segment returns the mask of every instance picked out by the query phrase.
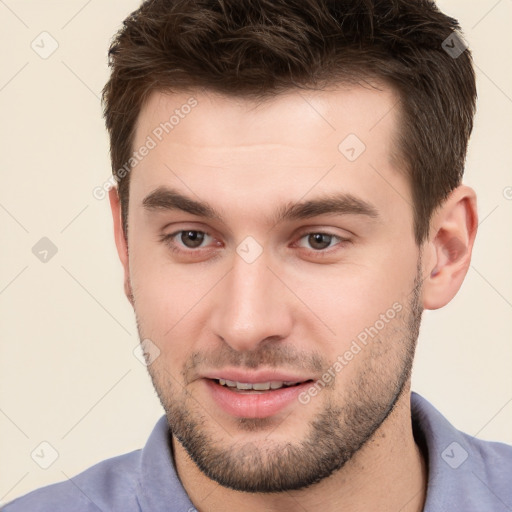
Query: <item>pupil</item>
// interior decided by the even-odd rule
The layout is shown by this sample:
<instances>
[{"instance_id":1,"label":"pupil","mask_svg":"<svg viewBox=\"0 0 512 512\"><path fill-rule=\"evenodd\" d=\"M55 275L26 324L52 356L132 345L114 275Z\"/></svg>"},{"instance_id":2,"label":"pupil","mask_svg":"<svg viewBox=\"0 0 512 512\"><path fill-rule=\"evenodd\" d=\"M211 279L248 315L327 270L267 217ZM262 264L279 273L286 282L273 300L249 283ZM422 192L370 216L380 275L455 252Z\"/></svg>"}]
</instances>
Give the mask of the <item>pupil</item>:
<instances>
[{"instance_id":1,"label":"pupil","mask_svg":"<svg viewBox=\"0 0 512 512\"><path fill-rule=\"evenodd\" d=\"M181 238L184 245L190 248L194 248L200 246L204 238L204 233L197 231L186 231L182 233Z\"/></svg>"},{"instance_id":2,"label":"pupil","mask_svg":"<svg viewBox=\"0 0 512 512\"><path fill-rule=\"evenodd\" d=\"M329 246L332 237L330 235L319 233L314 233L316 234L309 235L309 242L313 249L323 249Z\"/></svg>"}]
</instances>

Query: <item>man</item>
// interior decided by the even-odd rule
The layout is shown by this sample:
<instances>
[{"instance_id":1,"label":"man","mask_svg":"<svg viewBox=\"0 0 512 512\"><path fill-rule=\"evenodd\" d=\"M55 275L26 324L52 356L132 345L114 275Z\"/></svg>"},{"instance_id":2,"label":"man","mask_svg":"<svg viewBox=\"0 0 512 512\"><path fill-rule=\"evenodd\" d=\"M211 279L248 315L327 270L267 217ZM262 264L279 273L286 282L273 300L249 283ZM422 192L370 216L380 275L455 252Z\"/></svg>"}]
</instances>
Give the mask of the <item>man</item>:
<instances>
[{"instance_id":1,"label":"man","mask_svg":"<svg viewBox=\"0 0 512 512\"><path fill-rule=\"evenodd\" d=\"M458 22L440 13L431 1L309 0L149 0L127 19L110 48L112 73L103 95L116 187L110 190L116 245L125 274L124 290L133 307L151 378L165 411L143 450L105 461L70 480L38 490L7 505L4 511L285 511L289 510L470 511L511 510L512 447L478 440L456 430L430 404L410 390L411 368L423 309L442 308L457 294L468 269L477 226L476 193L461 182L475 105L475 82L470 54L458 32Z\"/></svg>"}]
</instances>

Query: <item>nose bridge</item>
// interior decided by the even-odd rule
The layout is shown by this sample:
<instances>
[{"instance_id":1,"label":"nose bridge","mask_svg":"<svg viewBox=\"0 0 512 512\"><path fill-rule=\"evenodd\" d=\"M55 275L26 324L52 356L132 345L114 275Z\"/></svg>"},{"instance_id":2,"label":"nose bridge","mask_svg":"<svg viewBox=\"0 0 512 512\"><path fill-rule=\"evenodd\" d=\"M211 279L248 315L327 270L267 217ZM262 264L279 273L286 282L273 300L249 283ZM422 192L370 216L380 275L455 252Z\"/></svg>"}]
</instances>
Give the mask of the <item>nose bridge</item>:
<instances>
[{"instance_id":1,"label":"nose bridge","mask_svg":"<svg viewBox=\"0 0 512 512\"><path fill-rule=\"evenodd\" d=\"M249 263L237 254L234 256L233 267L224 280L223 286L215 298L216 302L213 325L214 333L236 350L253 350L263 341L269 338L283 338L288 334L291 320L287 312L285 296L280 289L281 284L267 267L267 259L263 255Z\"/></svg>"}]
</instances>

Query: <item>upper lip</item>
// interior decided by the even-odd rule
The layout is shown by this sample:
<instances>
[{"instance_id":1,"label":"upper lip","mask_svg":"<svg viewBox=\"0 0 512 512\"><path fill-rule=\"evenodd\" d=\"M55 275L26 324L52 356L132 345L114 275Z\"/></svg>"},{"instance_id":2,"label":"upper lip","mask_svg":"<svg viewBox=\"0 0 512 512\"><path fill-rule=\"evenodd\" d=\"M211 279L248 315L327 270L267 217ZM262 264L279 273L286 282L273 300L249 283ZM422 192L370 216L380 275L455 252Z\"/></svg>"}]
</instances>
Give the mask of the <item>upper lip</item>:
<instances>
[{"instance_id":1,"label":"upper lip","mask_svg":"<svg viewBox=\"0 0 512 512\"><path fill-rule=\"evenodd\" d=\"M275 370L265 370L255 371L235 369L223 369L203 373L201 378L216 380L221 379L250 384L272 382L302 382L312 380L312 376L305 376L290 372Z\"/></svg>"}]
</instances>

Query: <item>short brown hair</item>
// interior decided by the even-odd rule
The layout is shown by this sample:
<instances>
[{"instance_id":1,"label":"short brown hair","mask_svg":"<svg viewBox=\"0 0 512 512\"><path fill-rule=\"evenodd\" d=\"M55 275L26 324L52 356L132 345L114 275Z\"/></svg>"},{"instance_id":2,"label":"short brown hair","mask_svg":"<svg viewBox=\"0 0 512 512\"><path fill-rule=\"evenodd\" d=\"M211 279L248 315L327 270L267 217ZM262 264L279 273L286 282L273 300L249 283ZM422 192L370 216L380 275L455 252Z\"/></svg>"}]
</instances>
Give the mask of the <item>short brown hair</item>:
<instances>
[{"instance_id":1,"label":"short brown hair","mask_svg":"<svg viewBox=\"0 0 512 512\"><path fill-rule=\"evenodd\" d=\"M397 138L396 152L412 186L415 237L418 245L427 238L431 214L462 180L467 144L472 128L476 97L475 77L469 50L464 50L458 22L439 11L431 0L147 0L127 18L113 40L109 52L110 78L103 90L104 115L109 133L112 171L118 183L124 231L126 238L130 172L117 173L130 160L137 118L150 94L158 90L182 91L203 88L233 96L264 98L296 87L319 89L331 84L377 79L390 84L398 91L400 98L401 128ZM448 52L456 44L462 53Z\"/></svg>"}]
</instances>

